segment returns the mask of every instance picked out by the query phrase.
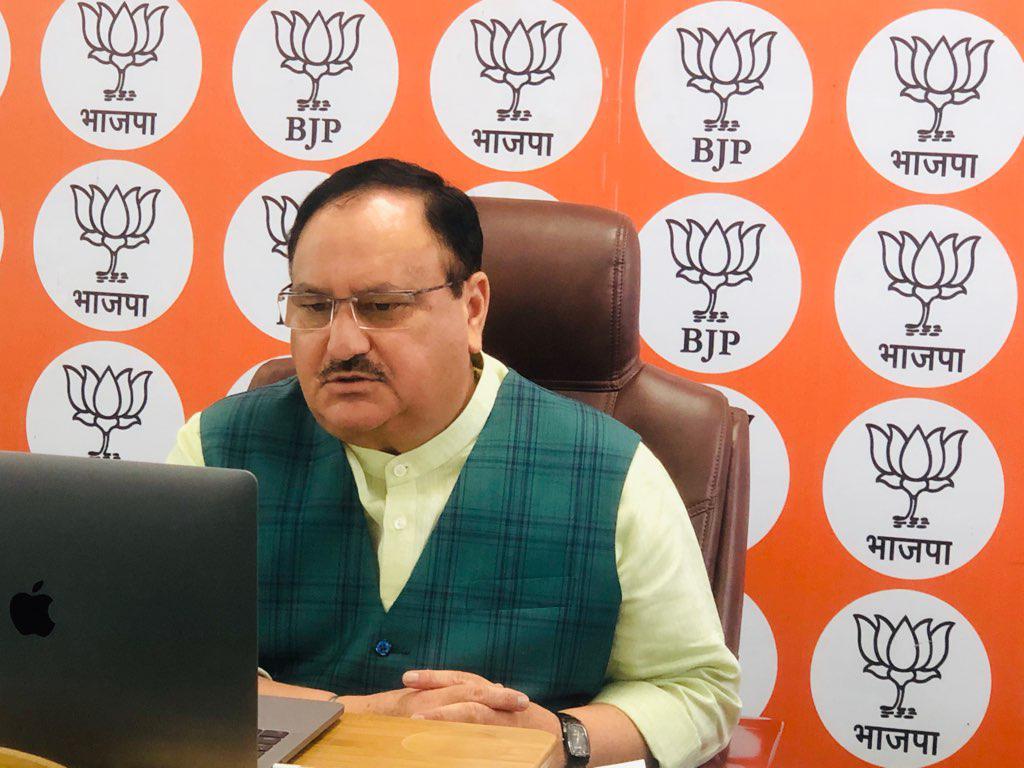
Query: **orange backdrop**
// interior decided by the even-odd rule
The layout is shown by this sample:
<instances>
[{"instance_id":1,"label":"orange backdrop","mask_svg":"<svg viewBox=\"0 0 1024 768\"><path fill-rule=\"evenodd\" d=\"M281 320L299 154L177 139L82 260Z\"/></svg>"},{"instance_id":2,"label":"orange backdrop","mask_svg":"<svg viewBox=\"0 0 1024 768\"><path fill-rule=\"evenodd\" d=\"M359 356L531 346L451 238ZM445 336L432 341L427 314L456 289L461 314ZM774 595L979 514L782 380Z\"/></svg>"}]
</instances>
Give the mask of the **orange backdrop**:
<instances>
[{"instance_id":1,"label":"orange backdrop","mask_svg":"<svg viewBox=\"0 0 1024 768\"><path fill-rule=\"evenodd\" d=\"M104 339L130 344L156 359L178 387L186 417L223 395L240 374L260 360L287 353L287 346L265 335L242 316L228 292L222 252L228 223L242 199L260 183L287 170L328 170L373 157L395 155L435 168L464 190L489 181L516 180L533 184L564 200L618 208L641 226L667 203L697 192L727 192L755 202L777 218L795 244L803 279L796 321L772 354L744 369L714 376L688 375L644 346L645 359L678 374L728 386L751 396L770 413L786 441L791 467L790 492L782 515L767 536L749 550L746 591L763 609L775 635L779 658L778 681L764 714L787 722L778 763L784 766L860 766L824 729L811 699L809 669L817 638L838 610L860 596L884 589L911 588L937 596L968 616L986 646L992 669L992 697L986 716L969 744L943 764L966 766L1018 764L1024 690L1019 681L1024 662L1024 615L1019 608L1024 530L1020 517L1022 445L1024 341L1017 322L1001 352L981 371L961 382L924 391L891 383L870 372L849 349L837 324L833 294L839 262L852 239L875 218L897 207L925 202L949 205L979 218L1002 240L1019 274L1024 273L1021 194L1024 166L1020 151L994 177L964 192L929 196L903 190L880 177L858 153L846 121L846 84L863 45L888 23L904 14L936 6L935 0L759 0L758 5L782 20L803 44L814 76L814 100L809 122L795 149L773 169L750 180L720 185L687 177L663 162L645 138L634 107L633 86L638 62L652 36L672 17L693 4L682 0L560 0L588 29L602 58L604 85L598 116L583 140L567 156L539 170L505 174L473 162L451 144L433 115L429 79L436 44L451 22L471 3L464 0L375 0L372 5L387 23L399 52L400 74L396 102L381 129L361 147L336 161L305 162L279 154L253 135L235 103L231 59L241 30L260 2L187 0L183 3L198 32L203 54L202 82L190 112L170 135L144 148L113 152L74 137L52 111L40 80L40 47L57 2L0 1L11 36L12 69L0 102L0 206L6 227L0 270L2 393L0 449L28 450L25 409L40 372L60 353L82 342ZM902 581L873 572L851 557L833 533L823 509L822 479L826 457L836 437L853 418L873 405L899 397L927 397L954 406L982 426L1001 458L1007 482L1003 515L988 545L961 569L934 579ZM158 172L178 193L190 215L196 248L189 280L175 304L154 322L129 332L100 332L78 323L57 308L41 285L33 256L33 233L40 206L52 187L72 169L94 160L127 159ZM954 4L997 25L1020 48L1024 41L1024 10L1017 0L959 0Z\"/></svg>"}]
</instances>

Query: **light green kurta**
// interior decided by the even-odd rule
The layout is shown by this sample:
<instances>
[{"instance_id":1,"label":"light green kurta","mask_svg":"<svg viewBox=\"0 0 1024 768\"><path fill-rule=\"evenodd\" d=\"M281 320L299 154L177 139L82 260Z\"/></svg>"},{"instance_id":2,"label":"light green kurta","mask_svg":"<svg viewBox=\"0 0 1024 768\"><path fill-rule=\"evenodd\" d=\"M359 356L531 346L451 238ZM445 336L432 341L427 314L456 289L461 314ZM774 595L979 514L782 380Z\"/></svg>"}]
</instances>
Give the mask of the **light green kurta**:
<instances>
[{"instance_id":1,"label":"light green kurta","mask_svg":"<svg viewBox=\"0 0 1024 768\"><path fill-rule=\"evenodd\" d=\"M619 504L615 543L616 567L623 596L607 672L608 682L594 701L615 705L633 720L663 767L698 765L722 747L739 715L739 666L726 645L694 532L688 521L684 504L665 468L641 442L627 473ZM467 406L447 428L423 445L398 456L345 443L345 450L378 554L381 604L387 610L401 592L448 499L465 462L491 410L507 368L498 360L484 353L475 390ZM184 424L168 462L204 466L199 413Z\"/></svg>"}]
</instances>

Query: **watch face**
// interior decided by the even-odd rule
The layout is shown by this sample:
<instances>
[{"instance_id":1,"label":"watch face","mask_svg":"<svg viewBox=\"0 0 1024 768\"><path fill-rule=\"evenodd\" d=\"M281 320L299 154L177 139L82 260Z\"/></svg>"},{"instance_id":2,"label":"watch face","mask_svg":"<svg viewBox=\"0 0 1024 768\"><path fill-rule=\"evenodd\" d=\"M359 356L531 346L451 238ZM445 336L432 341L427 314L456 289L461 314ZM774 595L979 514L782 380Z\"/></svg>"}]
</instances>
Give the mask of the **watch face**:
<instances>
[{"instance_id":1,"label":"watch face","mask_svg":"<svg viewBox=\"0 0 1024 768\"><path fill-rule=\"evenodd\" d=\"M588 735L584 727L577 723L568 723L565 730L566 740L566 745L570 754L574 757L589 757L590 752Z\"/></svg>"}]
</instances>

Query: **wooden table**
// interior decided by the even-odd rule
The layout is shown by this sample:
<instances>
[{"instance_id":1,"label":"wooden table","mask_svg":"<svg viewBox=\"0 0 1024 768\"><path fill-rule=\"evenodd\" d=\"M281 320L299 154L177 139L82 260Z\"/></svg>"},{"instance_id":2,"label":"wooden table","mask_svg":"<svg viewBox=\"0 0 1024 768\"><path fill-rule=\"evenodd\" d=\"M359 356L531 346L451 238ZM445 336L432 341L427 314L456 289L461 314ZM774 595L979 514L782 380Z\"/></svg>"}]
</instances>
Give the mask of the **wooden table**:
<instances>
[{"instance_id":1,"label":"wooden table","mask_svg":"<svg viewBox=\"0 0 1024 768\"><path fill-rule=\"evenodd\" d=\"M64 768L64 767L45 759L11 749L0 747L0 768Z\"/></svg>"},{"instance_id":2,"label":"wooden table","mask_svg":"<svg viewBox=\"0 0 1024 768\"><path fill-rule=\"evenodd\" d=\"M332 727L292 762L310 768L427 768L445 766L456 768L549 768L561 754L561 741L543 731L417 720L370 715L345 714L339 723ZM717 768L770 768L783 730L780 720L743 719L734 733L730 749L707 765ZM44 759L0 747L0 768L64 768Z\"/></svg>"},{"instance_id":3,"label":"wooden table","mask_svg":"<svg viewBox=\"0 0 1024 768\"><path fill-rule=\"evenodd\" d=\"M291 762L309 768L441 768L546 768L554 764L562 749L560 740L543 731L501 727L417 720L370 715L344 714L340 721ZM733 735L729 750L710 763L718 768L769 768L773 763L783 727L779 720L753 718L742 720Z\"/></svg>"},{"instance_id":4,"label":"wooden table","mask_svg":"<svg viewBox=\"0 0 1024 768\"><path fill-rule=\"evenodd\" d=\"M546 768L554 763L554 756L561 756L561 741L545 731L345 713L340 721L291 762L309 768L442 768Z\"/></svg>"}]
</instances>

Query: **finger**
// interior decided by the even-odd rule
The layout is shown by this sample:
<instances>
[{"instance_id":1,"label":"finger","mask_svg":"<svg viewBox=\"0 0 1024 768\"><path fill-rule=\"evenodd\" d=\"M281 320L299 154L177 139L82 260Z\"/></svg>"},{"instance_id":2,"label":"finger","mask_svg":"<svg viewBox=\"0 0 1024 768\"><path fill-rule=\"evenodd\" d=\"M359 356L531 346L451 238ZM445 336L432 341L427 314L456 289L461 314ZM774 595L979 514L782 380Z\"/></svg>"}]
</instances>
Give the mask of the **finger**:
<instances>
[{"instance_id":1,"label":"finger","mask_svg":"<svg viewBox=\"0 0 1024 768\"><path fill-rule=\"evenodd\" d=\"M474 702L482 704L494 710L513 712L523 711L529 708L530 700L526 695L516 690L492 685L488 683L483 685L471 684L456 686L451 686L444 691L452 697L449 703L466 702Z\"/></svg>"},{"instance_id":2,"label":"finger","mask_svg":"<svg viewBox=\"0 0 1024 768\"><path fill-rule=\"evenodd\" d=\"M513 716L507 713L497 712L489 707L477 702L460 702L429 710L413 715L413 719L424 719L428 720L497 725L513 725Z\"/></svg>"},{"instance_id":3,"label":"finger","mask_svg":"<svg viewBox=\"0 0 1024 768\"><path fill-rule=\"evenodd\" d=\"M506 688L493 686L485 681L483 684L460 684L424 691L409 690L409 700L413 705L409 712L423 711L453 704L471 702L479 703L496 711L519 712L530 708L529 698L521 692Z\"/></svg>"},{"instance_id":4,"label":"finger","mask_svg":"<svg viewBox=\"0 0 1024 768\"><path fill-rule=\"evenodd\" d=\"M410 670L403 675L402 682L406 687L424 690L439 688L455 685L468 684L492 684L487 679L472 673L454 670Z\"/></svg>"}]
</instances>

